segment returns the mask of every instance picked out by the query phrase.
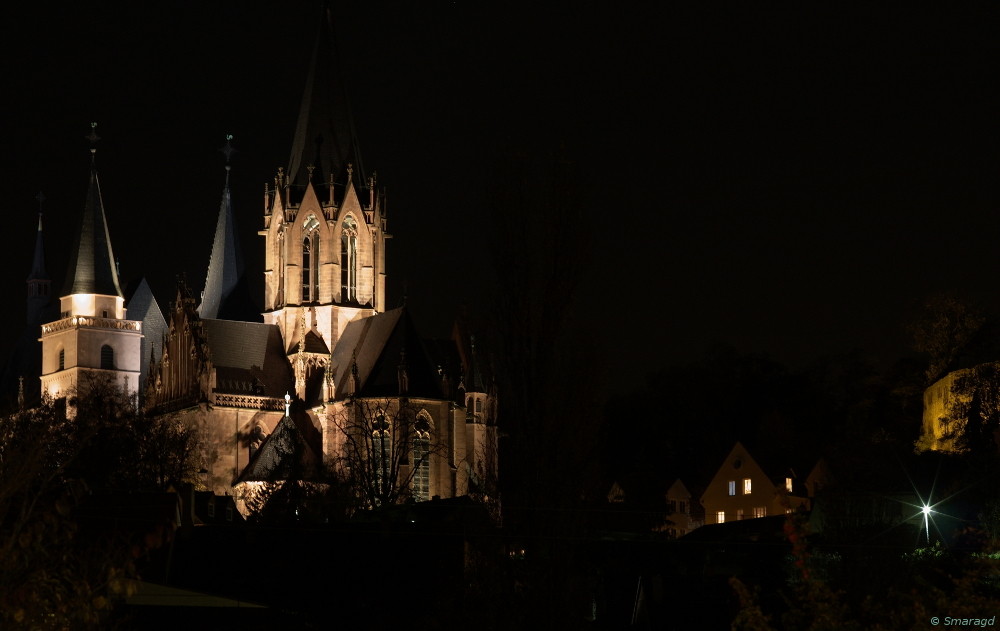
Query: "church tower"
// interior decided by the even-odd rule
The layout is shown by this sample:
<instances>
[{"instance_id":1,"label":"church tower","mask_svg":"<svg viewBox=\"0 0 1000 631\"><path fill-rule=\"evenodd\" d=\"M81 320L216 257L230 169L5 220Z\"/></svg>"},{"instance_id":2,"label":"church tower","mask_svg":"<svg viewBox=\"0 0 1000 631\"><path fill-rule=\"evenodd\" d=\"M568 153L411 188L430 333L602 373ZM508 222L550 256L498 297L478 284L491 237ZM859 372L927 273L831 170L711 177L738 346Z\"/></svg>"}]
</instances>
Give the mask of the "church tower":
<instances>
[{"instance_id":1,"label":"church tower","mask_svg":"<svg viewBox=\"0 0 1000 631\"><path fill-rule=\"evenodd\" d=\"M230 187L231 159L236 150L232 146L232 136L227 134L225 146L220 150L226 157L226 175L205 286L197 311L200 318L261 322L259 303L255 303L250 294L245 273L245 266L234 214Z\"/></svg>"},{"instance_id":2,"label":"church tower","mask_svg":"<svg viewBox=\"0 0 1000 631\"><path fill-rule=\"evenodd\" d=\"M385 256L386 224L384 195L377 193L375 176L365 174L350 111L346 89L336 68L337 59L330 9L326 8L312 57L287 170L279 169L272 186L265 186L264 227L259 233L265 238L264 322L279 326L288 354L293 354L305 344L314 354L325 354L334 348L347 323L385 311Z\"/></svg>"},{"instance_id":3,"label":"church tower","mask_svg":"<svg viewBox=\"0 0 1000 631\"><path fill-rule=\"evenodd\" d=\"M89 186L81 224L71 253L66 285L60 297L61 319L42 325L42 363L41 386L43 392L54 398L63 397L72 392L88 377L109 376L133 393L139 389L141 322L125 320L124 298L120 287L106 221L94 157L97 136L93 124L90 136L92 160Z\"/></svg>"}]
</instances>

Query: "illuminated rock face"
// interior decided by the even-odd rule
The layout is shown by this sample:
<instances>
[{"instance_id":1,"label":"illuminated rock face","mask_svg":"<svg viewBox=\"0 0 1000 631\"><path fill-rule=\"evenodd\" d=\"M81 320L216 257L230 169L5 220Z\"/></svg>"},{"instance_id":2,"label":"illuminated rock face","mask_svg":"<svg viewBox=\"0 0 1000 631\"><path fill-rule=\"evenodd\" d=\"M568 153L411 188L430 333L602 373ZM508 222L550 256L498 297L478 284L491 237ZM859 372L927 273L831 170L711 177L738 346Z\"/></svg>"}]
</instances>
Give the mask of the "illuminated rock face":
<instances>
[{"instance_id":1,"label":"illuminated rock face","mask_svg":"<svg viewBox=\"0 0 1000 631\"><path fill-rule=\"evenodd\" d=\"M951 419L951 409L958 396L954 391L956 380L963 375L968 374L969 370L960 370L949 373L926 389L924 393L923 402L922 433L917 443L918 452L929 450L951 452L955 450L955 438L953 434L951 424L961 421Z\"/></svg>"}]
</instances>

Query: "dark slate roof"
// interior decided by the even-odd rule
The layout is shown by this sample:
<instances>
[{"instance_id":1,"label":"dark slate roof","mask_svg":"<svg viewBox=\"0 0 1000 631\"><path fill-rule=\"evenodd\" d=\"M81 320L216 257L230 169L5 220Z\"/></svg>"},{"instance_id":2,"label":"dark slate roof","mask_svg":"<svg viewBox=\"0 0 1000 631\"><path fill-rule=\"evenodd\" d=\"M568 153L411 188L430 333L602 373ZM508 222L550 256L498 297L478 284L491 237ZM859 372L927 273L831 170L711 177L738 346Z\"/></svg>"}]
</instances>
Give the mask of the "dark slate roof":
<instances>
[{"instance_id":1,"label":"dark slate roof","mask_svg":"<svg viewBox=\"0 0 1000 631\"><path fill-rule=\"evenodd\" d=\"M360 386L355 395L377 397L399 395L399 367L405 351L405 359L409 385L407 394L414 397L443 398L440 377L421 340L405 306L352 322L345 329L334 350L333 361L336 370L335 381L337 399L351 394L352 363L356 361Z\"/></svg>"},{"instance_id":2,"label":"dark slate roof","mask_svg":"<svg viewBox=\"0 0 1000 631\"><path fill-rule=\"evenodd\" d=\"M330 352L329 348L325 342L319 334L313 330L307 332L304 341L304 352L320 354L329 354Z\"/></svg>"},{"instance_id":3,"label":"dark slate roof","mask_svg":"<svg viewBox=\"0 0 1000 631\"><path fill-rule=\"evenodd\" d=\"M140 377L140 384L144 384L148 374L151 360L154 364L161 359L163 337L167 330L167 322L145 278L141 278L133 290L129 287L131 295L128 299L126 315L128 319L141 321L143 336L140 346L141 352Z\"/></svg>"},{"instance_id":4,"label":"dark slate roof","mask_svg":"<svg viewBox=\"0 0 1000 631\"><path fill-rule=\"evenodd\" d=\"M287 174L296 198L300 197L310 179L308 167L315 167L311 177L321 200L329 196L326 188L330 175L338 182L346 182L346 166L353 163L353 177L356 188L360 190L366 179L359 149L343 73L339 66L331 10L325 7L308 72L293 143Z\"/></svg>"},{"instance_id":5,"label":"dark slate roof","mask_svg":"<svg viewBox=\"0 0 1000 631\"><path fill-rule=\"evenodd\" d=\"M229 167L227 166L226 184L223 191L205 287L198 310L199 316L204 319L221 319L257 322L261 320L260 310L251 297L248 284L245 277L245 265L234 217L229 184Z\"/></svg>"},{"instance_id":6,"label":"dark slate roof","mask_svg":"<svg viewBox=\"0 0 1000 631\"><path fill-rule=\"evenodd\" d=\"M92 168L84 212L74 245L71 250L66 285L62 295L85 294L122 295L107 226L96 168Z\"/></svg>"},{"instance_id":7,"label":"dark slate roof","mask_svg":"<svg viewBox=\"0 0 1000 631\"><path fill-rule=\"evenodd\" d=\"M269 482L292 479L306 479L310 476L314 464L319 462L316 440L319 434L304 414L298 413L295 420L287 416L283 417L273 432L266 437L238 478L236 482L257 481Z\"/></svg>"},{"instance_id":8,"label":"dark slate roof","mask_svg":"<svg viewBox=\"0 0 1000 631\"><path fill-rule=\"evenodd\" d=\"M259 323L204 319L203 325L213 364L217 371L217 390L224 392L250 393L281 398L287 392L294 390L294 380L291 369L284 351L279 328L275 325Z\"/></svg>"}]
</instances>

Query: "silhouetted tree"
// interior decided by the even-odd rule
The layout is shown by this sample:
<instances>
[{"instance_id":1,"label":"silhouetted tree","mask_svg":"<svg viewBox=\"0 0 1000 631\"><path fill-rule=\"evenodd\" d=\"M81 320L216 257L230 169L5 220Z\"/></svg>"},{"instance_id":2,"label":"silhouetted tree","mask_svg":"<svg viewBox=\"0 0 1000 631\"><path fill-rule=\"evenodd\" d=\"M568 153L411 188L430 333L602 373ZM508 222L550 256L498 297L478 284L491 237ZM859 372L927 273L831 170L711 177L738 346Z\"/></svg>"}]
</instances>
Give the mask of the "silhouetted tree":
<instances>
[{"instance_id":1,"label":"silhouetted tree","mask_svg":"<svg viewBox=\"0 0 1000 631\"><path fill-rule=\"evenodd\" d=\"M972 301L952 293L933 295L926 300L921 311L908 327L912 336L914 350L927 355L927 367L925 371L926 385L929 385L954 368L955 363L968 348L987 322L987 317L983 309Z\"/></svg>"},{"instance_id":2,"label":"silhouetted tree","mask_svg":"<svg viewBox=\"0 0 1000 631\"><path fill-rule=\"evenodd\" d=\"M346 404L341 412L332 417L338 440L343 444L334 466L337 475L353 489L361 508L374 508L393 505L428 493L431 457L443 449L438 428L432 428L430 424L406 398L385 398L369 399L355 398Z\"/></svg>"}]
</instances>

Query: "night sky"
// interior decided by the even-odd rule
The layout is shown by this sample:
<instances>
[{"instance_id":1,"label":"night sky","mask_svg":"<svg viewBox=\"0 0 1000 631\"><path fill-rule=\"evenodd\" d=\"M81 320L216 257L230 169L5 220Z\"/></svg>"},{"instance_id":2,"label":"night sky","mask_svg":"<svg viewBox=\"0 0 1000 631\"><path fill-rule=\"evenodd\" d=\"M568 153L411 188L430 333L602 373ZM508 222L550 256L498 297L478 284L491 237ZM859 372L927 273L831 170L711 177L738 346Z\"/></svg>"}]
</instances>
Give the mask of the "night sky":
<instances>
[{"instance_id":1,"label":"night sky","mask_svg":"<svg viewBox=\"0 0 1000 631\"><path fill-rule=\"evenodd\" d=\"M389 303L399 304L403 293L428 335L445 335L460 306L481 300L491 282L486 230L497 157L514 146L533 152L559 146L587 184L581 215L594 236L593 259L582 268L578 321L595 337L594 363L612 368L614 389L626 388L656 366L692 361L713 345L727 344L794 364L856 348L883 362L907 351L901 325L927 295L953 288L996 306L998 215L998 49L995 14L828 7L763 12L747 7L590 10L576 3L546 8L454 3L367 5L337 9L337 24L365 164L389 194ZM197 292L203 286L224 177L221 148L226 134L234 134L232 186L251 278L261 283L263 189L287 158L319 12L314 2L224 2L121 5L77 3L48 14L39 7L16 8L0 25L3 67L1 176L5 185L5 273L0 279L11 324L23 323L24 278L30 269L39 190L45 193L47 261L58 292L88 182L88 123L98 121L98 165L111 236L124 281L146 275L165 310L177 274L184 273Z\"/></svg>"}]
</instances>

